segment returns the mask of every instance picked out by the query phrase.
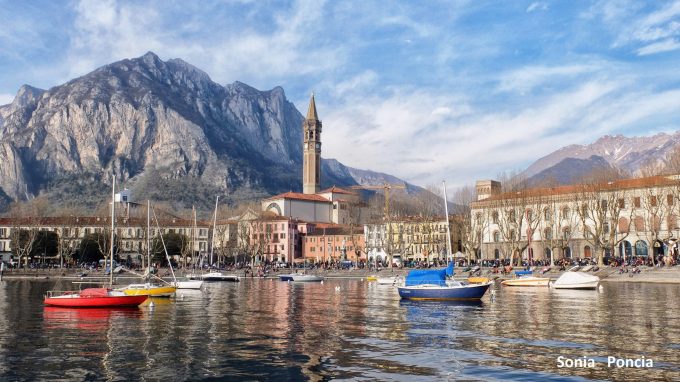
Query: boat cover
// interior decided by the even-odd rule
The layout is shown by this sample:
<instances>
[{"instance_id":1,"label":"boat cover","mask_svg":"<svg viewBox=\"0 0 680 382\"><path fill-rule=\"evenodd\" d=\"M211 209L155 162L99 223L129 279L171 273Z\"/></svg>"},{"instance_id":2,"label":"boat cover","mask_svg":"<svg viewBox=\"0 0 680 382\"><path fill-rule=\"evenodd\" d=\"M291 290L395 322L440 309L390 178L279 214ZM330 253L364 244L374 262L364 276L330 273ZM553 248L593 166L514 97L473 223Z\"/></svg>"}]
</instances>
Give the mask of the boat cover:
<instances>
[{"instance_id":1,"label":"boat cover","mask_svg":"<svg viewBox=\"0 0 680 382\"><path fill-rule=\"evenodd\" d=\"M599 277L581 272L565 272L555 281L554 285L558 286L561 285L570 285L585 284L593 282L599 281Z\"/></svg>"},{"instance_id":2,"label":"boat cover","mask_svg":"<svg viewBox=\"0 0 680 382\"><path fill-rule=\"evenodd\" d=\"M412 270L407 274L405 282L405 286L411 286L427 284L444 285L447 276L452 276L454 267L453 262L449 262L448 267L444 269L428 270Z\"/></svg>"},{"instance_id":3,"label":"boat cover","mask_svg":"<svg viewBox=\"0 0 680 382\"><path fill-rule=\"evenodd\" d=\"M108 296L108 289L106 288L86 288L88 289L83 289L80 293L81 298L82 297L104 297Z\"/></svg>"},{"instance_id":4,"label":"boat cover","mask_svg":"<svg viewBox=\"0 0 680 382\"><path fill-rule=\"evenodd\" d=\"M529 270L526 270L522 271L517 271L515 272L516 276L518 276L531 275L533 272Z\"/></svg>"}]
</instances>

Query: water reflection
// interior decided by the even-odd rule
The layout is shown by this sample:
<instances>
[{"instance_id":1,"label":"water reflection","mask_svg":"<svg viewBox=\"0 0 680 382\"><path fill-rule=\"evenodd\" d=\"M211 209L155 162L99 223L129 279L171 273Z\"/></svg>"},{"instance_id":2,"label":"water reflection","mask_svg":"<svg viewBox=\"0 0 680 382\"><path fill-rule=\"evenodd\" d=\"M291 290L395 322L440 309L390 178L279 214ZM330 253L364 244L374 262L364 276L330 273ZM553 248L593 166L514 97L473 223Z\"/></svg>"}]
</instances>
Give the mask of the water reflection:
<instances>
[{"instance_id":1,"label":"water reflection","mask_svg":"<svg viewBox=\"0 0 680 382\"><path fill-rule=\"evenodd\" d=\"M551 290L547 288L496 288L496 299L486 298L479 302L428 302L400 301L396 288L351 280L328 280L323 284L284 283L277 280L247 279L240 283L208 283L203 291L179 291L176 299L153 299L154 304L132 309L75 309L43 307L42 294L52 286L44 282L14 281L0 284L0 380L89 379L126 380L197 380L213 378L299 380L355 379L400 380L465 379L469 380L644 379L680 380L677 351L680 344L678 285L606 284L602 291ZM592 369L557 369L556 358L561 355L570 358L589 356L603 363L607 356L654 358L655 369L609 369L602 365Z\"/></svg>"}]
</instances>

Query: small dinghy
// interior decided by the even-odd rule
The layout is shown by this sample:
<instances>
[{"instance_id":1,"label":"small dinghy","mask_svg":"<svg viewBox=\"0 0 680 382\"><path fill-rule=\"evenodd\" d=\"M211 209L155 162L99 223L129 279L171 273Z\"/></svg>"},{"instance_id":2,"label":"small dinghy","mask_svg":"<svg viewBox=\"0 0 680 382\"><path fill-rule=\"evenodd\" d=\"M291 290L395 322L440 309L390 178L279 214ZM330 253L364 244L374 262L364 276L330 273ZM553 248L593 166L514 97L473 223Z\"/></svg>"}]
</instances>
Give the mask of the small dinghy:
<instances>
[{"instance_id":1,"label":"small dinghy","mask_svg":"<svg viewBox=\"0 0 680 382\"><path fill-rule=\"evenodd\" d=\"M532 271L515 271L516 278L502 281L500 285L509 286L537 287L544 286L548 286L551 278L536 277L532 275Z\"/></svg>"},{"instance_id":2,"label":"small dinghy","mask_svg":"<svg viewBox=\"0 0 680 382\"><path fill-rule=\"evenodd\" d=\"M589 274L582 272L566 272L560 276L551 286L555 289L597 289L599 282L599 277Z\"/></svg>"}]
</instances>

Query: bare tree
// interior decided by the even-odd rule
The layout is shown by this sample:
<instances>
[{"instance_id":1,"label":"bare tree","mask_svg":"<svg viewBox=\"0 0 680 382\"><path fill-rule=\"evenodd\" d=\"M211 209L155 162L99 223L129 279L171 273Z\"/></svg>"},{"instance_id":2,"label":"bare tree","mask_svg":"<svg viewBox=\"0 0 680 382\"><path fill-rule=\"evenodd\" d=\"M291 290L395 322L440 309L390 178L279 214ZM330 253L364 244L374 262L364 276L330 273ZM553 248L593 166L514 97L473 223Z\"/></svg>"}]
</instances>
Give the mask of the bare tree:
<instances>
[{"instance_id":1,"label":"bare tree","mask_svg":"<svg viewBox=\"0 0 680 382\"><path fill-rule=\"evenodd\" d=\"M604 257L607 250L614 252L619 243L623 241L628 235L628 231L619 231L619 221L626 206L627 191L612 187L612 182L591 185L587 184L581 186L576 198L580 223L585 240L592 245L594 250L598 257L598 265L604 265ZM630 208L631 216L634 208Z\"/></svg>"},{"instance_id":2,"label":"bare tree","mask_svg":"<svg viewBox=\"0 0 680 382\"><path fill-rule=\"evenodd\" d=\"M530 196L526 189L520 191L516 191L515 197L511 198L504 198L498 202L498 207L499 211L494 211L498 216L492 216L492 220L497 221L498 227L503 240L503 245L510 254L510 263L514 265L514 259L517 258L516 264L520 265L522 257L521 254L530 246L534 233L540 222L540 212L542 209L542 200L541 196Z\"/></svg>"},{"instance_id":3,"label":"bare tree","mask_svg":"<svg viewBox=\"0 0 680 382\"><path fill-rule=\"evenodd\" d=\"M539 233L544 250L550 250L550 265L554 265L555 256L554 255L556 250L562 251L562 257L564 257L564 251L569 245L575 233L578 229L579 222L578 207L573 201L569 202L565 201L560 201L556 195L545 199L541 222L539 228Z\"/></svg>"}]
</instances>

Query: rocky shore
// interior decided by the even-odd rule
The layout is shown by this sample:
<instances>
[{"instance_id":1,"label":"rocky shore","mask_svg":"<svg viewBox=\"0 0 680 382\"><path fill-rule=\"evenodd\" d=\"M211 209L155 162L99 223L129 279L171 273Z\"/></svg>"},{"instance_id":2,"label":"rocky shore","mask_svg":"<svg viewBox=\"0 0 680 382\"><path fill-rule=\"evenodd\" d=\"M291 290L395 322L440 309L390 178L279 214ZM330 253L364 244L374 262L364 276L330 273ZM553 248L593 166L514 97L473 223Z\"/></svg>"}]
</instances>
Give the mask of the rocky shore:
<instances>
[{"instance_id":1,"label":"rocky shore","mask_svg":"<svg viewBox=\"0 0 680 382\"><path fill-rule=\"evenodd\" d=\"M603 282L629 282L652 283L680 283L680 267L641 267L639 274L632 274L630 267L627 273L620 273L619 268L606 267L594 274L600 277ZM96 271L77 269L5 269L2 274L2 280L21 279L64 279L86 281L98 281L109 278L102 270ZM330 279L364 279L369 276L387 276L406 275L410 269L396 269L382 269L377 271L364 269L342 270L309 270L308 273L322 275ZM505 275L497 273L492 273L490 268L482 268L482 276L502 280L513 277L512 275ZM137 275L127 272L123 272L115 275L116 280L139 279ZM266 277L275 278L282 273L290 273L290 270L284 269L278 272L269 272ZM552 271L544 275L556 280L563 272L559 271ZM458 268L455 273L457 278L465 278L470 274ZM176 276L183 276L194 272L193 270L175 270ZM226 273L234 273L244 277L251 277L250 272L248 276L244 269L236 271L230 271ZM163 268L159 274L166 279L170 277L170 271Z\"/></svg>"}]
</instances>

